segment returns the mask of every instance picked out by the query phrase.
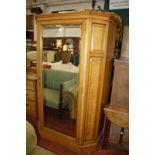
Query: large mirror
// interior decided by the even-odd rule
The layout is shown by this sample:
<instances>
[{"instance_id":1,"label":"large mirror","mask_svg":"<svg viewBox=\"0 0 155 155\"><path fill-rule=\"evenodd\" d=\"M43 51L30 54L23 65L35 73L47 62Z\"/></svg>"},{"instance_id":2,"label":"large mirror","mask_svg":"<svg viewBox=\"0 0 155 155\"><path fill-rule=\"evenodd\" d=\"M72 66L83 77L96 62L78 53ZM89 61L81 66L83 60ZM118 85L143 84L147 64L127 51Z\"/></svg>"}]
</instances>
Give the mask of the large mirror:
<instances>
[{"instance_id":1,"label":"large mirror","mask_svg":"<svg viewBox=\"0 0 155 155\"><path fill-rule=\"evenodd\" d=\"M76 114L77 108L78 82L79 65L80 57L80 48L81 30L80 25L46 25L42 27L42 79L43 79L42 83L43 101L44 125L48 128L72 137L75 137L76 129Z\"/></svg>"}]
</instances>

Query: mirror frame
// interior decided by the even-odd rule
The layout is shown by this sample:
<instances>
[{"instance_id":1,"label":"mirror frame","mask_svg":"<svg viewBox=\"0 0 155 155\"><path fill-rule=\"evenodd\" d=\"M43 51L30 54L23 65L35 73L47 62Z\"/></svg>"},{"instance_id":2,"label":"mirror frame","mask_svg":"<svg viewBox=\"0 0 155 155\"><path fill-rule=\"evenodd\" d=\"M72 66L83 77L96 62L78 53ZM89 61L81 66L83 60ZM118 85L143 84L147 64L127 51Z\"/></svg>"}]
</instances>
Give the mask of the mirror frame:
<instances>
[{"instance_id":1,"label":"mirror frame","mask_svg":"<svg viewBox=\"0 0 155 155\"><path fill-rule=\"evenodd\" d=\"M71 147L71 149L76 150L79 152L78 148L76 145L81 143L82 135L82 131L81 126L83 126L81 119L82 115L83 115L79 109L80 108L81 109L83 105L82 106L82 102L80 103L78 102L79 100L79 96L81 95L78 95L77 101L77 111L76 130L76 138L74 138L54 130L50 129L45 126L44 125L44 114L43 107L42 82L42 37L42 30L43 26L48 25L77 25L81 26L81 43L80 50L79 73L78 73L79 78L78 94L82 94L79 92L80 90L83 91L79 88L84 84L81 83L80 85L80 79L81 75L80 73L83 72L82 66L87 64L86 63L84 60L87 56L83 54L86 53L84 50L88 51L85 48L85 42L87 35L85 31L86 28L85 28L88 23L89 22L84 19L71 19L47 20L38 20L38 17L37 20L37 80L38 78L37 82L38 102L38 116L39 120L38 127L40 135L40 136L45 137L48 139L54 139L61 144L63 143L64 144L68 146L66 147ZM81 65L81 61L82 63L84 65Z\"/></svg>"}]
</instances>

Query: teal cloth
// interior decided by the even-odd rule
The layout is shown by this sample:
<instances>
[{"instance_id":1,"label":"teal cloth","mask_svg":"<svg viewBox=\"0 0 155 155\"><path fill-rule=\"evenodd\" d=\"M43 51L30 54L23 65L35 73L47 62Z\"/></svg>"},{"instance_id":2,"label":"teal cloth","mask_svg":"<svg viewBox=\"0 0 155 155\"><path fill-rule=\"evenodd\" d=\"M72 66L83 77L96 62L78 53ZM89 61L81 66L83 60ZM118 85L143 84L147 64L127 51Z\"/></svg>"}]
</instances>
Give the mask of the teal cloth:
<instances>
[{"instance_id":1,"label":"teal cloth","mask_svg":"<svg viewBox=\"0 0 155 155\"><path fill-rule=\"evenodd\" d=\"M76 78L74 78L65 82L63 82L63 91L67 91L66 90L71 92L72 90L77 88L77 82Z\"/></svg>"},{"instance_id":2,"label":"teal cloth","mask_svg":"<svg viewBox=\"0 0 155 155\"><path fill-rule=\"evenodd\" d=\"M66 91L71 93L74 99L75 100L76 100L77 94L77 80L75 77L74 79L67 81L63 83L63 93L66 92Z\"/></svg>"},{"instance_id":3,"label":"teal cloth","mask_svg":"<svg viewBox=\"0 0 155 155\"><path fill-rule=\"evenodd\" d=\"M43 72L43 82L44 88L48 88L56 90L60 90L60 84L62 84L64 82L68 81L72 79L77 78L77 73L63 71L57 70L48 69L44 69Z\"/></svg>"},{"instance_id":4,"label":"teal cloth","mask_svg":"<svg viewBox=\"0 0 155 155\"><path fill-rule=\"evenodd\" d=\"M43 94L44 102L45 106L51 107L57 109L59 108L60 96L60 86L62 83L63 89L64 90L69 90L69 91L73 90L73 86L74 88L77 82L77 73L63 71L57 70L47 69L43 69ZM63 102L64 100L63 107L67 104L64 99ZM75 88L74 89L75 91Z\"/></svg>"},{"instance_id":5,"label":"teal cloth","mask_svg":"<svg viewBox=\"0 0 155 155\"><path fill-rule=\"evenodd\" d=\"M46 106L51 107L57 109L59 108L59 100L60 92L56 90L45 88L43 88L44 103Z\"/></svg>"}]
</instances>

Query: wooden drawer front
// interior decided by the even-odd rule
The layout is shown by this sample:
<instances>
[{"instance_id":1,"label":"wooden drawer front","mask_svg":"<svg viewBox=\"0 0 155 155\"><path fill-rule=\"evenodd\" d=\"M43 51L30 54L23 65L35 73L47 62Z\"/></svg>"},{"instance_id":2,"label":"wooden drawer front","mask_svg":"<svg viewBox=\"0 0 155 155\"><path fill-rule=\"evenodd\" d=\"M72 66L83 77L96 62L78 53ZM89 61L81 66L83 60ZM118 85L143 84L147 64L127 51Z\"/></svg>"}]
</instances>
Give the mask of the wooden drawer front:
<instances>
[{"instance_id":1,"label":"wooden drawer front","mask_svg":"<svg viewBox=\"0 0 155 155\"><path fill-rule=\"evenodd\" d=\"M34 90L35 92L35 85L34 81L28 80L26 82L26 89L30 90Z\"/></svg>"},{"instance_id":2,"label":"wooden drawer front","mask_svg":"<svg viewBox=\"0 0 155 155\"><path fill-rule=\"evenodd\" d=\"M26 90L26 98L27 100L31 100L35 101L36 100L36 96L35 92L30 90Z\"/></svg>"},{"instance_id":3,"label":"wooden drawer front","mask_svg":"<svg viewBox=\"0 0 155 155\"><path fill-rule=\"evenodd\" d=\"M36 110L36 103L33 101L31 101L27 100L26 102L26 106L27 110L34 111Z\"/></svg>"}]
</instances>

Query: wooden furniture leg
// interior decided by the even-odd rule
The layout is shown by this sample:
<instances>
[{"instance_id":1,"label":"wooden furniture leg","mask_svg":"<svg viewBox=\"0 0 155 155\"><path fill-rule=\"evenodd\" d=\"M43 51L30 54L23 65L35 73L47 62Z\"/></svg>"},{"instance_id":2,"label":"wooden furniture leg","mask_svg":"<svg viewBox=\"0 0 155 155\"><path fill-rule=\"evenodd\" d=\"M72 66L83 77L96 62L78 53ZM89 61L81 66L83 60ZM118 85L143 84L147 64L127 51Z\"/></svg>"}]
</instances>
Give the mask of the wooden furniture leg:
<instances>
[{"instance_id":1,"label":"wooden furniture leg","mask_svg":"<svg viewBox=\"0 0 155 155\"><path fill-rule=\"evenodd\" d=\"M110 129L111 123L106 117L105 115L105 118L103 130L103 134L101 142L101 146L104 147L106 147L108 143L109 133L110 135Z\"/></svg>"},{"instance_id":2,"label":"wooden furniture leg","mask_svg":"<svg viewBox=\"0 0 155 155\"><path fill-rule=\"evenodd\" d=\"M119 143L120 145L122 143L124 131L124 128L121 128L120 136Z\"/></svg>"}]
</instances>

